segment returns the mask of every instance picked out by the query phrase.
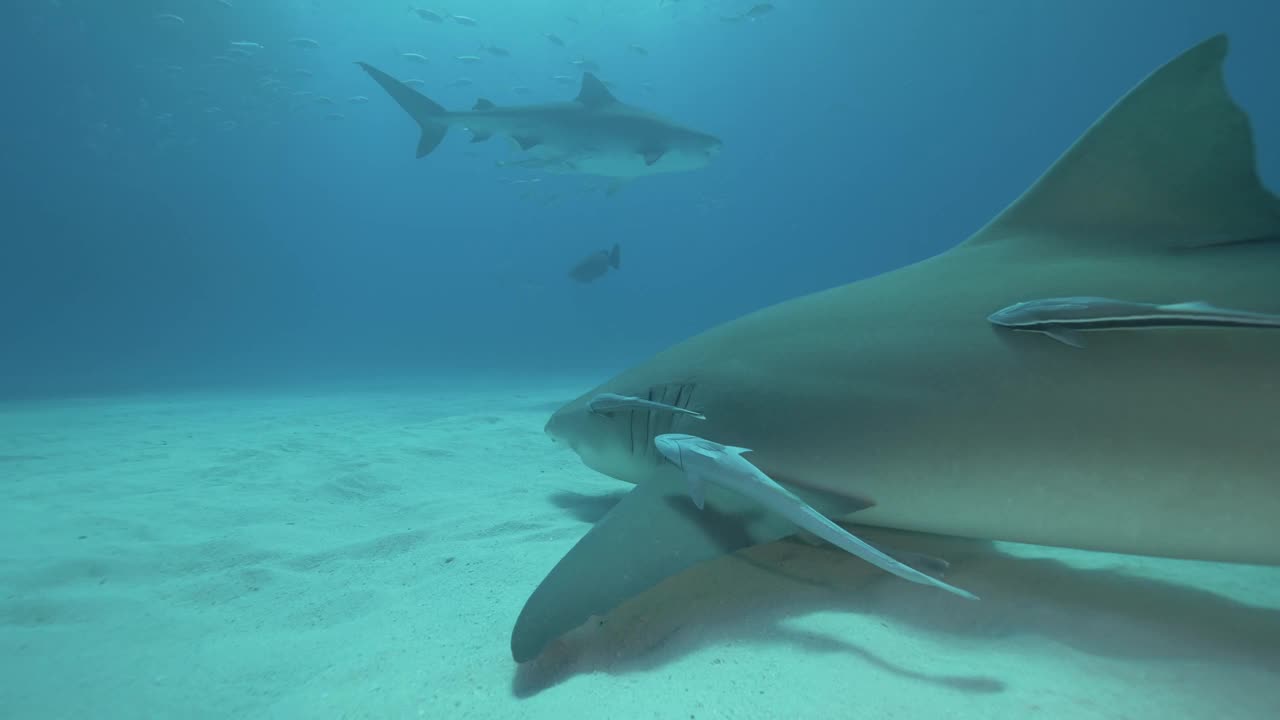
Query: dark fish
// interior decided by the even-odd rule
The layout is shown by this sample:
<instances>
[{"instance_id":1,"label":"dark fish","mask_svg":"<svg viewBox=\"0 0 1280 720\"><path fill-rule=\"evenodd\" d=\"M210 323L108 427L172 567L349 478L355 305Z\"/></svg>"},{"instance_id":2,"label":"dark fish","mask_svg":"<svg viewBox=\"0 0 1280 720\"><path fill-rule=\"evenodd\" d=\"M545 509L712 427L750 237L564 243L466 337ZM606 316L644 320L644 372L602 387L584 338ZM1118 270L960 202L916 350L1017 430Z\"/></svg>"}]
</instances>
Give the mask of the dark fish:
<instances>
[{"instance_id":1,"label":"dark fish","mask_svg":"<svg viewBox=\"0 0 1280 720\"><path fill-rule=\"evenodd\" d=\"M589 283L605 275L611 267L615 269L620 269L620 247L616 242L610 250L600 250L588 256L575 265L569 272L569 276L575 280L584 283Z\"/></svg>"},{"instance_id":2,"label":"dark fish","mask_svg":"<svg viewBox=\"0 0 1280 720\"><path fill-rule=\"evenodd\" d=\"M442 15L429 9L416 8L410 5L410 11L414 13L420 18L424 20L438 23L442 23L444 19Z\"/></svg>"},{"instance_id":3,"label":"dark fish","mask_svg":"<svg viewBox=\"0 0 1280 720\"><path fill-rule=\"evenodd\" d=\"M745 20L754 21L772 12L776 8L770 3L761 3L740 14L731 16L721 16L720 21L728 23L737 23Z\"/></svg>"}]
</instances>

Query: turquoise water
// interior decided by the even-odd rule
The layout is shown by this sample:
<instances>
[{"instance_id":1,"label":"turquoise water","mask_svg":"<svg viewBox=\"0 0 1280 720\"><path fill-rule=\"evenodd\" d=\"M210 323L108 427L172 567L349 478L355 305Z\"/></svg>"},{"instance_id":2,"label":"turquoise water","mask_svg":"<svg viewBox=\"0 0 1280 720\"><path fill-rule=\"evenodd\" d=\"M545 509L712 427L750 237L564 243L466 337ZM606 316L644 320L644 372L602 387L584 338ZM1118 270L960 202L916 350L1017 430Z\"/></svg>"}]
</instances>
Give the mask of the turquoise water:
<instances>
[{"instance_id":1,"label":"turquoise water","mask_svg":"<svg viewBox=\"0 0 1280 720\"><path fill-rule=\"evenodd\" d=\"M0 296L0 718L655 717L1272 718L1280 707L1280 572L1276 568L1002 542L1032 538L1019 488L994 493L1008 467L1048 469L1039 523L1049 530L1097 521L1101 549L1139 548L1144 518L1192 517L1165 545L1241 537L1277 498L1266 477L1272 342L1259 335L1105 335L1082 349L960 326L947 319L1007 280L997 268L954 273L954 293L877 294L839 314L783 311L769 333L739 321L712 343L687 339L773 304L897 270L951 249L998 215L1127 90L1170 59L1221 31L1231 36L1225 83L1254 131L1246 154L1228 117L1144 155L1142 138L1169 137L1206 96L1185 91L1110 151L1140 169L1059 219L1047 237L1142 239L1147 263L1072 275L1092 255L1018 251L1020 278L1057 277L1043 293L1080 294L1066 278L1108 277L1100 287L1166 288L1132 269L1160 267L1198 297L1140 297L1141 302L1244 298L1277 312L1267 281L1275 206L1234 191L1200 224L1198 199L1253 178L1219 169L1252 152L1263 185L1279 187L1276 9L1266 2L878 3L722 0L407 3L262 0L21 0L12 7ZM695 511L682 481L649 507L634 499L680 476L645 453L660 427L752 447L759 466L813 503L872 499L853 533L914 561L946 560L946 580L983 598L974 604L893 577L829 545L777 531L777 515L723 493ZM554 412L630 368L609 390L706 412L706 422L635 407L546 426ZM420 132L445 130L437 109L408 113L357 62L380 69L450 112L496 104L495 116L454 117L438 149L415 159ZM534 619L569 618L527 659L513 643L526 602L563 560ZM1183 271L1187 237L1227 243L1201 271ZM976 436L995 470L984 475L943 451ZM592 77L628 109L600 119ZM1105 213L1145 219L1142 227L1088 224ZM1280 536L1262 528L1250 556L1265 558ZM924 338L910 354L888 351L900 331ZM956 396L974 404L963 422L939 407ZM1029 389L1000 406L998 393L1020 381ZM1148 454L1163 441L1179 464Z\"/></svg>"}]
</instances>

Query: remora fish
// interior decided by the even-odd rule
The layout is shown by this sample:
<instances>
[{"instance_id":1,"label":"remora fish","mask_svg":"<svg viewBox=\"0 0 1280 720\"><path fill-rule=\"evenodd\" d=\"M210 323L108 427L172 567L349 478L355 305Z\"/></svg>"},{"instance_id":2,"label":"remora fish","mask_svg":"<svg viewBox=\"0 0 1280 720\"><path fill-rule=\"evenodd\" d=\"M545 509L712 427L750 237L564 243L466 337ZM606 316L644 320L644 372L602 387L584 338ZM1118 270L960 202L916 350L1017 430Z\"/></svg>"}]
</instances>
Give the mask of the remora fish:
<instances>
[{"instance_id":1,"label":"remora fish","mask_svg":"<svg viewBox=\"0 0 1280 720\"><path fill-rule=\"evenodd\" d=\"M993 313L988 319L993 324L1010 329L1042 333L1065 344L1082 348L1086 344L1081 332L1105 330L1138 330L1156 328L1218 327L1229 328L1280 328L1280 315L1253 312L1217 307L1202 301L1162 304L1134 302L1098 297L1063 297L1020 302Z\"/></svg>"},{"instance_id":2,"label":"remora fish","mask_svg":"<svg viewBox=\"0 0 1280 720\"><path fill-rule=\"evenodd\" d=\"M601 250L591 254L575 265L569 272L570 277L582 283L589 283L601 277L609 272L610 268L620 269L620 246L615 243L609 251Z\"/></svg>"},{"instance_id":3,"label":"remora fish","mask_svg":"<svg viewBox=\"0 0 1280 720\"><path fill-rule=\"evenodd\" d=\"M753 465L800 496L804 489L869 500L855 516L861 524L949 535L1214 561L1280 564L1280 437L1275 420L1280 403L1280 334L1233 328L1212 333L1169 330L1110 353L1042 353L992 332L986 316L1021 299L1076 293L1100 297L1210 297L1226 306L1280 314L1280 200L1259 182L1248 118L1229 96L1222 74L1228 39L1216 35L1164 65L1116 103L1019 198L971 238L945 253L898 270L765 308L700 334L607 381L556 412L545 427L552 439L569 445L589 468L637 485L564 556L528 599L512 631L511 650L516 661L530 661L558 636L695 564L795 533L795 526L731 491L708 486L703 513L688 513L682 473L661 456L651 438L664 433L693 432L725 444L753 448ZM604 416L588 412L589 399L603 392L640 396L706 413L707 421L636 410ZM849 510L809 503L829 518L846 517Z\"/></svg>"},{"instance_id":4,"label":"remora fish","mask_svg":"<svg viewBox=\"0 0 1280 720\"><path fill-rule=\"evenodd\" d=\"M471 111L450 111L371 65L358 63L422 128L416 156L422 158L437 148L450 125L463 125L470 130L476 143L497 134L511 137L522 150L534 151L549 170L618 178L631 178L662 173L688 171L705 167L720 151L722 141L711 135L679 125L667 119L618 101L595 75L585 72L578 97L569 102L501 107L481 98Z\"/></svg>"},{"instance_id":5,"label":"remora fish","mask_svg":"<svg viewBox=\"0 0 1280 720\"><path fill-rule=\"evenodd\" d=\"M640 409L686 415L701 420L707 419L702 413L682 407L633 396L622 395L615 393L602 393L593 397L588 403L588 409L591 413L606 415L623 410L631 410Z\"/></svg>"},{"instance_id":6,"label":"remora fish","mask_svg":"<svg viewBox=\"0 0 1280 720\"><path fill-rule=\"evenodd\" d=\"M724 445L693 435L672 433L657 436L654 441L660 453L683 471L689 486L689 494L696 507L701 510L705 505L706 484L711 483L743 495L792 522L800 529L808 532L888 572L915 583L930 585L969 599L978 599L973 594L937 579L893 558L845 530L821 514L806 502L771 479L743 457L751 449Z\"/></svg>"}]
</instances>

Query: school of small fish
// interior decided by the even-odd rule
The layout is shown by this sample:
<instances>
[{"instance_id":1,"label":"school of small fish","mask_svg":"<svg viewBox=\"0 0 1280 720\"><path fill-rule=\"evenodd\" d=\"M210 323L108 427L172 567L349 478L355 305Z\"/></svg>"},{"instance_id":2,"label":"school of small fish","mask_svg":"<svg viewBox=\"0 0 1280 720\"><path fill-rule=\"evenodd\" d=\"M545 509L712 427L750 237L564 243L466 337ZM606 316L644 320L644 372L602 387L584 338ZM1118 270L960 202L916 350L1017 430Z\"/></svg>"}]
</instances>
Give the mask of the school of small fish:
<instances>
[{"instance_id":1,"label":"school of small fish","mask_svg":"<svg viewBox=\"0 0 1280 720\"><path fill-rule=\"evenodd\" d=\"M137 98L131 118L88 121L90 148L105 153L112 141L125 135L121 126L141 118L152 125L158 152L181 152L229 134L285 130L309 119L328 122L331 128L350 127L371 112L383 112L376 98L371 102L361 76L336 73L354 51L348 39L320 30L335 25L321 19L311 28L306 20L259 35L252 31L253 4L242 0L154 0L138 32L156 34L156 60L134 66L140 76L159 76L171 92L159 93L149 80L147 96ZM512 34L509 19L498 7L455 3L450 8L409 5L386 10L381 22L397 30L407 46L382 48L387 67L400 69L400 81L426 92L460 93L461 97L441 98L448 106L470 107L473 92L502 102L504 92L511 103L563 100L579 86L583 73L634 75L662 67L651 58L662 55L662 36L622 37L600 31L604 15L575 17L548 11L543 25ZM774 13L774 4L742 0L651 0L670 22L752 23ZM500 176L496 179L518 189L518 197L542 205L554 205L566 200L565 191L539 177ZM644 79L619 86L606 80L609 88L633 95L658 93L658 84ZM539 163L518 158L495 162L503 171L539 174ZM577 190L612 195L618 185L595 182ZM216 48L202 54L175 48Z\"/></svg>"}]
</instances>

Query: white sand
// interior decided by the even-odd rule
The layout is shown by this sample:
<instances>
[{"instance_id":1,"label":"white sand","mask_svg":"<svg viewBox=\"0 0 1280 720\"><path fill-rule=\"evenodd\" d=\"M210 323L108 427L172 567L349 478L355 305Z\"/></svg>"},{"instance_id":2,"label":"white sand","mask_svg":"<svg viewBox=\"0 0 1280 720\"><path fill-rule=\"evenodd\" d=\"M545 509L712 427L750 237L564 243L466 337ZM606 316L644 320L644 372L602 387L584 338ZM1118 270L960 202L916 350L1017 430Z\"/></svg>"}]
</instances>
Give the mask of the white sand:
<instances>
[{"instance_id":1,"label":"white sand","mask_svg":"<svg viewBox=\"0 0 1280 720\"><path fill-rule=\"evenodd\" d=\"M540 432L553 406L589 387L594 379L474 378L372 389L327 388L51 402L0 407L0 718L770 718L1275 718L1280 707L1280 569L1221 566L1005 546L1000 554L963 542L928 548L917 539L898 539L899 546L929 549L954 561L949 580L984 597L976 604L886 576L832 549L780 542L694 569L559 643L539 662L517 670L508 653L509 632L526 596L583 532L622 485L588 471Z\"/></svg>"}]
</instances>

